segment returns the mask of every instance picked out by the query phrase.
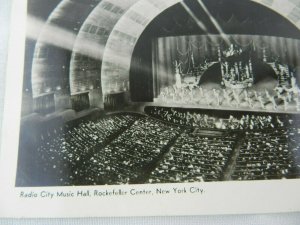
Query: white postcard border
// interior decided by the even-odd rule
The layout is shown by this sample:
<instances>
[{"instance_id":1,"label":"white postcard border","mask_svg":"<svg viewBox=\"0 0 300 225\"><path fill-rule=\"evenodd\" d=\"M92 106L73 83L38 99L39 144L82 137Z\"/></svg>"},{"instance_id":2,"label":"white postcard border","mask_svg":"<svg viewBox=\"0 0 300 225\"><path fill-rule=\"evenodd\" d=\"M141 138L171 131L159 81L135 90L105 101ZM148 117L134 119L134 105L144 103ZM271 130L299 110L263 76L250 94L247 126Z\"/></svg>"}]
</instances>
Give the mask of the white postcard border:
<instances>
[{"instance_id":1,"label":"white postcard border","mask_svg":"<svg viewBox=\"0 0 300 225\"><path fill-rule=\"evenodd\" d=\"M18 153L18 138L21 109L21 102L24 56L26 9L26 1L13 0L13 6L7 75L3 126L1 143L0 162L0 217L52 218L63 217L106 217L115 216L192 215L235 214L290 212L300 211L300 197L299 192L300 180L245 181L172 184L159 184L95 186L59 187L16 188L15 183ZM118 192L118 190L129 193L124 195L95 195L96 190L100 193ZM62 197L61 193L73 193L74 196ZM159 190L171 191L162 195ZM140 194L133 194L134 190L142 191ZM143 194L143 191L150 191L150 194ZM194 188L194 194L190 189ZM85 197L83 193L89 193ZM173 190L177 188L177 193ZM199 192L195 191L198 187Z\"/></svg>"}]
</instances>

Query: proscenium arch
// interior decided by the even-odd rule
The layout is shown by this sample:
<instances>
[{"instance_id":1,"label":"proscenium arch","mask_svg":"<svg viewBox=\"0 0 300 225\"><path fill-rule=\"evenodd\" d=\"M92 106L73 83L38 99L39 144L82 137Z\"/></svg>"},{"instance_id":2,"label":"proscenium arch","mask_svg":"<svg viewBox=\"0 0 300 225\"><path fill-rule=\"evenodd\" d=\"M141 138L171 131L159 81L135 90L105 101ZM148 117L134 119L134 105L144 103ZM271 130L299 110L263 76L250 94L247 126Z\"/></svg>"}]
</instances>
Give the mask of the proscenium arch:
<instances>
[{"instance_id":1,"label":"proscenium arch","mask_svg":"<svg viewBox=\"0 0 300 225\"><path fill-rule=\"evenodd\" d=\"M107 42L103 57L101 75L102 91L104 95L112 91L117 87L125 86L126 89L129 89L128 80L129 82L129 72L132 54L139 37L150 22L163 11L179 2L178 0L167 0L163 1L157 0L140 0L131 7L117 23L111 33Z\"/></svg>"},{"instance_id":2,"label":"proscenium arch","mask_svg":"<svg viewBox=\"0 0 300 225\"><path fill-rule=\"evenodd\" d=\"M102 91L104 95L115 91L116 87L122 88L122 84L129 82L129 77L132 55L136 44L143 32L152 20L161 13L170 7L182 1L178 0L171 0L161 1L157 0L153 1L149 0L141 0L130 8L118 22L112 31L107 43L103 57L101 75ZM274 11L285 18L293 24L299 29L300 27L300 9L292 0L286 1L283 5L281 0L273 0L269 1L261 0L250 0L264 6ZM130 19L132 14L139 14L141 19L137 21ZM124 36L127 36L129 40L124 40ZM135 27L135 29L130 29L131 27ZM129 88L128 84L127 91Z\"/></svg>"}]
</instances>

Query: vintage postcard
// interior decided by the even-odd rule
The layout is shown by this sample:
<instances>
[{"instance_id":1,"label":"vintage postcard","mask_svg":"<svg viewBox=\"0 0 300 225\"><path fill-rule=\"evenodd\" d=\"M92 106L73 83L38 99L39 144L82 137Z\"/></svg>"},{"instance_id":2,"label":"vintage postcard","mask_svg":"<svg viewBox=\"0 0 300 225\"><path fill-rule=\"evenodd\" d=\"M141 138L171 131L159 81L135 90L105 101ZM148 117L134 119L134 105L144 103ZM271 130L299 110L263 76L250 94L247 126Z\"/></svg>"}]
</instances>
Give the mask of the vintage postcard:
<instances>
[{"instance_id":1,"label":"vintage postcard","mask_svg":"<svg viewBox=\"0 0 300 225\"><path fill-rule=\"evenodd\" d=\"M300 210L300 93L300 0L182 0L26 0L13 3L12 19L0 159L0 217L59 217L187 215L291 212Z\"/></svg>"}]
</instances>

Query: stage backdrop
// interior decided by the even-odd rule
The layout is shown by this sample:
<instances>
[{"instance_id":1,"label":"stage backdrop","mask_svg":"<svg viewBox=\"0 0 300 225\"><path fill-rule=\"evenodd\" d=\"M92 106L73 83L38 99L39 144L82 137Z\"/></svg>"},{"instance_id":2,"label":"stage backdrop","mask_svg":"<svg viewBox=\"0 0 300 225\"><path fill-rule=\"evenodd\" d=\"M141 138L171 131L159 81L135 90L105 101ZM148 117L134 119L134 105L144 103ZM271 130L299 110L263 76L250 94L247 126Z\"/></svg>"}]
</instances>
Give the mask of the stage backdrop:
<instances>
[{"instance_id":1,"label":"stage backdrop","mask_svg":"<svg viewBox=\"0 0 300 225\"><path fill-rule=\"evenodd\" d=\"M217 35L195 35L191 36L161 37L152 40L152 62L153 84L153 91L154 97L158 96L162 87L173 86L175 83L175 63L180 63L182 74L192 73L196 69L199 75L203 74L212 63L213 62L218 62L219 50L223 56L230 46L232 44L244 51L249 51L252 56L258 61L264 62L264 60L269 64L273 62L279 63L283 65L288 65L291 70L293 70L298 82L300 77L300 44L299 40L287 38L266 36L246 35L229 35L225 36Z\"/></svg>"}]
</instances>

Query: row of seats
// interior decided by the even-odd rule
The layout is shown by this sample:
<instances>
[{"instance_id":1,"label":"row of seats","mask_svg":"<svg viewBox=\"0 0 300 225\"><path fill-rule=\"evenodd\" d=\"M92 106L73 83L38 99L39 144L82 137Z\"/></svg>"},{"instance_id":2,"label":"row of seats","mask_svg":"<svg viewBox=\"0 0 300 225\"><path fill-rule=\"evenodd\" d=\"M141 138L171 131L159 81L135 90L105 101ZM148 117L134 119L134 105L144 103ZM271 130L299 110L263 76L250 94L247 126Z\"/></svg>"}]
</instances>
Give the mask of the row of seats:
<instances>
[{"instance_id":1,"label":"row of seats","mask_svg":"<svg viewBox=\"0 0 300 225\"><path fill-rule=\"evenodd\" d=\"M165 156L165 157L155 170L151 174L148 183L175 182L185 182L208 181L214 181L221 180L225 168L232 153L232 151L236 142L236 135L234 134L217 137L206 137L190 131L186 131L178 138L175 144Z\"/></svg>"}]
</instances>

